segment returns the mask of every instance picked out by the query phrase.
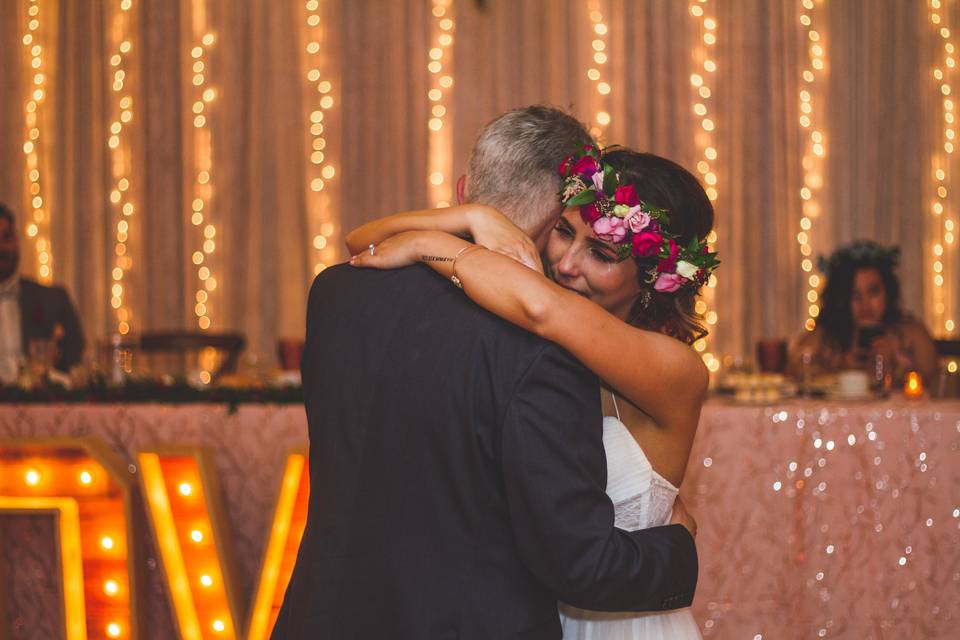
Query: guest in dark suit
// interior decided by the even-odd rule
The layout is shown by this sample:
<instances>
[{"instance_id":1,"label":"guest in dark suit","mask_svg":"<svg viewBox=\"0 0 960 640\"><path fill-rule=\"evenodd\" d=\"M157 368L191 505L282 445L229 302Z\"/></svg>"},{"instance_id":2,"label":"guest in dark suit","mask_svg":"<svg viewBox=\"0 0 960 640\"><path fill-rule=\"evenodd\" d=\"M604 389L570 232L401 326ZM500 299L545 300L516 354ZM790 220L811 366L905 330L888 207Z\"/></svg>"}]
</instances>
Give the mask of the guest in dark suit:
<instances>
[{"instance_id":1,"label":"guest in dark suit","mask_svg":"<svg viewBox=\"0 0 960 640\"><path fill-rule=\"evenodd\" d=\"M81 361L84 348L84 335L78 316L68 294L63 288L44 286L19 274L20 250L14 215L8 207L0 203L0 375L7 384L16 378L16 363L28 354L30 341L34 339L53 339L56 344L54 367L62 371L67 371Z\"/></svg>"},{"instance_id":2,"label":"guest in dark suit","mask_svg":"<svg viewBox=\"0 0 960 640\"><path fill-rule=\"evenodd\" d=\"M557 600L594 610L651 611L685 607L692 601L698 563L692 535L679 524L628 533L615 527L613 505L605 493L606 471L597 378L566 351L483 310L422 264L394 271L370 271L339 265L319 274L310 292L302 370L310 439L310 494L308 520L295 567L273 634L273 640L392 638L398 640L556 640L561 637ZM533 107L504 114L484 129L475 147L466 186L473 198L482 192L542 245L560 213L556 167L567 154L592 140L579 123L556 110Z\"/></svg>"}]
</instances>

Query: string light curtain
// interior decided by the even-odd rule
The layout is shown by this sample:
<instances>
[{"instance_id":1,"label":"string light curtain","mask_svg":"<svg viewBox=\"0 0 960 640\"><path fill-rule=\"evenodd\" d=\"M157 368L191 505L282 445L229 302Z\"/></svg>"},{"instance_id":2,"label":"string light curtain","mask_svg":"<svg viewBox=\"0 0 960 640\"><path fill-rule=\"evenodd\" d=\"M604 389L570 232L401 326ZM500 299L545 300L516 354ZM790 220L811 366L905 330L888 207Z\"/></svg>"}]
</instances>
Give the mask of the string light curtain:
<instances>
[{"instance_id":1,"label":"string light curtain","mask_svg":"<svg viewBox=\"0 0 960 640\"><path fill-rule=\"evenodd\" d=\"M428 178L431 203L438 207L449 206L453 199L452 152L452 114L448 113L449 95L454 86L453 65L453 43L455 24L454 3L450 0L433 0L431 13L433 17L427 68L432 77L427 97L430 102L430 114L427 124L429 132Z\"/></svg>"},{"instance_id":2,"label":"string light curtain","mask_svg":"<svg viewBox=\"0 0 960 640\"><path fill-rule=\"evenodd\" d=\"M45 208L46 187L50 176L48 152L52 151L43 132L49 130L47 79L49 56L44 53L44 42L47 37L48 16L43 14L39 0L23 0L20 4L23 55L24 87L25 87L23 149L25 159L26 207L27 217L26 234L32 241L37 266L36 272L42 282L49 283L53 280L53 251L50 233L50 218L52 210L48 197Z\"/></svg>"},{"instance_id":3,"label":"string light curtain","mask_svg":"<svg viewBox=\"0 0 960 640\"><path fill-rule=\"evenodd\" d=\"M950 336L956 332L956 299L946 281L951 273L956 280L957 266L956 224L957 210L953 194L952 167L957 142L956 103L952 80L956 78L957 56L955 38L946 19L948 12L943 0L928 0L929 21L930 27L939 43L940 54L931 72L933 90L943 106L938 120L943 123L930 156L930 166L934 194L930 208L931 219L929 219L933 240L929 249L929 270L926 274L926 281L932 284L932 315L935 332ZM954 362L950 364L955 372L958 365Z\"/></svg>"},{"instance_id":4,"label":"string light curtain","mask_svg":"<svg viewBox=\"0 0 960 640\"><path fill-rule=\"evenodd\" d=\"M135 206L125 241L133 266L121 279L134 330L199 327L197 292L204 290L192 255L213 239L216 251L203 257L218 285L206 308L213 328L245 332L252 351L269 362L278 336L302 336L305 294L317 264L333 264L321 252L341 244L341 231L386 213L435 203L430 178L431 58L437 24L432 2L319 0L322 65L310 66L301 57L310 38L306 3L206 1L209 23L216 26L216 41L204 54L206 88L215 88L215 99L196 115L191 50L203 36L185 28L192 1L135 0L124 88L133 91L132 120L121 130L134 146L126 198ZM600 9L608 33L598 34L586 0L491 0L457 3L453 43L443 52L443 71L457 83L444 96L443 130L451 135L450 185L462 171L478 128L508 108L539 102L565 106L590 124L597 114L597 84L585 74L596 62L593 40L604 40L603 80L612 86L602 109L610 115L604 138L674 158L695 173L703 160L717 176L721 295L706 309L717 313L708 350L716 357L752 353L755 338L800 332L807 317L810 283L798 242L805 135L798 125L798 96L811 42L798 23L798 3L749 0L705 4L717 25L708 108L716 160L694 138L701 126L691 82L690 52L704 41L690 2L604 0ZM944 317L937 321L933 297L933 226L946 235L945 218L932 215L935 173L929 155L944 144L915 135L932 121L944 136L944 103L931 68L946 65L944 43L930 19L931 4L857 0L816 4L813 27L829 40L829 69L814 113L830 135L819 202L823 213L810 230L811 259L859 236L902 245L905 306L918 314L928 309L933 330L943 334L958 283L949 277L956 264L943 260ZM43 43L48 112L40 105L39 172L54 281L65 284L74 296L91 340L120 328L111 302L118 229L109 141L116 111L106 4L40 1L40 31L54 31ZM38 276L36 237L26 235L34 214L25 145L31 50L23 45L27 0L0 4L0 55L19 64L0 66L0 79L19 96L0 110L0 161L17 169L0 176L0 199L17 209L26 274ZM194 190L199 183L189 146L198 114L214 135L215 193L199 226L192 223ZM330 80L333 104L320 123L311 120L322 80ZM323 251L314 244L325 223L334 226ZM313 143L325 139L322 164L314 165ZM328 209L310 205L315 194L330 197ZM917 52L937 40L937 60ZM954 11L941 13L954 38ZM317 176L325 182L322 192L308 190ZM315 67L322 74L311 89L308 74ZM41 151L56 143L46 168ZM335 168L332 180L321 174L327 162ZM955 193L944 167L949 203ZM203 235L209 223L216 225L214 238ZM343 39L328 47L331 33Z\"/></svg>"},{"instance_id":5,"label":"string light curtain","mask_svg":"<svg viewBox=\"0 0 960 640\"><path fill-rule=\"evenodd\" d=\"M197 326L202 330L208 330L212 324L212 297L218 286L218 281L212 269L211 257L216 249L217 238L215 189L214 152L213 132L209 125L210 115L217 92L210 79L211 52L217 41L215 33L210 29L207 12L207 0L191 0L188 20L191 35L189 53L184 59L189 68L184 74L190 81L185 96L189 109L185 120L191 130L187 137L190 142L186 163L192 168L185 175L189 184L184 192L189 200L189 218L195 229L194 251L189 255L198 281L194 295L195 301L193 308ZM204 372L208 382L210 372Z\"/></svg>"},{"instance_id":6,"label":"string light curtain","mask_svg":"<svg viewBox=\"0 0 960 640\"><path fill-rule=\"evenodd\" d=\"M336 170L330 145L331 137L336 131L336 126L331 127L331 116L337 104L334 87L336 68L332 61L337 44L335 30L331 28L329 19L325 20L330 1L308 0L304 5L303 19L305 27L306 42L302 43L302 63L305 69L304 108L308 111L307 152L309 158L306 197L309 214L313 247L316 251L312 266L313 273L317 274L335 261L340 252L336 239L335 211L331 205L335 198L335 184Z\"/></svg>"},{"instance_id":7,"label":"string light curtain","mask_svg":"<svg viewBox=\"0 0 960 640\"><path fill-rule=\"evenodd\" d=\"M825 37L814 25L815 7L814 0L800 0L798 19L807 44L808 65L801 72L802 81L799 93L799 123L804 133L805 140L802 159L803 183L799 192L802 210L797 238L801 255L801 268L808 281L806 296L808 303L808 317L804 325L807 331L813 331L820 311L818 287L820 278L814 271L815 262L811 240L814 221L822 215L819 194L824 182L823 171L826 143L822 123L814 105L823 97L823 92L817 90L823 86L823 76L827 73Z\"/></svg>"},{"instance_id":8,"label":"string light curtain","mask_svg":"<svg viewBox=\"0 0 960 640\"><path fill-rule=\"evenodd\" d=\"M589 17L594 37L591 42L593 53L587 73L588 80L595 83L597 95L595 99L597 107L593 110L590 130L592 135L603 144L605 140L605 132L611 121L608 103L612 88L608 77L603 72L608 61L608 36L610 31L609 26L605 21L600 0L588 0Z\"/></svg>"},{"instance_id":9,"label":"string light curtain","mask_svg":"<svg viewBox=\"0 0 960 640\"><path fill-rule=\"evenodd\" d=\"M136 221L132 185L134 165L132 140L128 130L133 124L135 104L130 84L137 67L132 63L132 27L137 15L133 0L117 0L105 6L109 37L107 70L110 89L108 119L109 123L107 143L110 172L110 201L115 228L114 263L111 273L110 307L114 310L115 331L123 336L131 331L133 316L129 302L130 288L128 275L133 267L133 257L130 251L131 226Z\"/></svg>"},{"instance_id":10,"label":"string light curtain","mask_svg":"<svg viewBox=\"0 0 960 640\"><path fill-rule=\"evenodd\" d=\"M714 142L715 117L711 110L713 80L716 76L717 66L714 53L717 42L717 20L713 15L709 0L695 0L688 8L698 27L695 32L699 35L693 49L694 72L690 75L690 83L694 94L692 108L693 114L700 121L694 137L700 155L696 167L711 203L716 203L718 196L717 184L718 180L715 168L718 152ZM703 298L696 303L696 311L703 315L709 329L712 333L718 321L718 313L713 308L718 280L717 274L712 274L703 290ZM718 371L722 362L708 348L709 335L693 344L696 350L702 352L702 359L710 371ZM716 246L718 235L715 229L706 237L711 246ZM717 225L722 221L718 216Z\"/></svg>"}]
</instances>

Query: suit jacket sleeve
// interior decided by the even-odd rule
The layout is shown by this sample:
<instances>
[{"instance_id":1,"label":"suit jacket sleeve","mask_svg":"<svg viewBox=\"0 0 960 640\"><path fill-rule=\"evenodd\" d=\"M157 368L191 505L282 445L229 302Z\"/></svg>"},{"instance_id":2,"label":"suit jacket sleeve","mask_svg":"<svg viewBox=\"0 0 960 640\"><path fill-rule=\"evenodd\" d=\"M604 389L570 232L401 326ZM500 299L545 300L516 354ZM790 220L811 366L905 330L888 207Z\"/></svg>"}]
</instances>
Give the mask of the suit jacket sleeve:
<instances>
[{"instance_id":1,"label":"suit jacket sleeve","mask_svg":"<svg viewBox=\"0 0 960 640\"><path fill-rule=\"evenodd\" d=\"M690 606L697 579L697 557L693 539L683 527L675 525L630 532L615 528L613 505L605 493L606 471L597 379L565 351L551 344L543 349L526 372L508 406L503 420L502 445L503 473L515 538L526 565L563 601L580 608L609 611L654 611Z\"/></svg>"}]
</instances>

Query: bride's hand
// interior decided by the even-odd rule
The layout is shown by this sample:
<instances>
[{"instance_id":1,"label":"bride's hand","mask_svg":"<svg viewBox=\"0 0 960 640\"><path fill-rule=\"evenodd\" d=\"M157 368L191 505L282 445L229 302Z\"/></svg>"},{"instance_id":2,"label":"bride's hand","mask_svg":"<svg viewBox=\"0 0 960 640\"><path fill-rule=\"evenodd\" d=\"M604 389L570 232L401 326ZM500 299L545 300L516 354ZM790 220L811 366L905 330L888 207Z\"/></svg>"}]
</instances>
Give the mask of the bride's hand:
<instances>
[{"instance_id":1,"label":"bride's hand","mask_svg":"<svg viewBox=\"0 0 960 640\"><path fill-rule=\"evenodd\" d=\"M467 214L471 234L476 244L505 255L521 263L538 272L543 273L543 268L539 252L531 239L511 221L494 208L475 204Z\"/></svg>"},{"instance_id":2,"label":"bride's hand","mask_svg":"<svg viewBox=\"0 0 960 640\"><path fill-rule=\"evenodd\" d=\"M378 244L373 245L373 254L368 249L350 258L350 264L356 267L365 267L381 269L397 269L419 262L421 253L420 248L420 240L426 232L410 231L395 235Z\"/></svg>"}]
</instances>

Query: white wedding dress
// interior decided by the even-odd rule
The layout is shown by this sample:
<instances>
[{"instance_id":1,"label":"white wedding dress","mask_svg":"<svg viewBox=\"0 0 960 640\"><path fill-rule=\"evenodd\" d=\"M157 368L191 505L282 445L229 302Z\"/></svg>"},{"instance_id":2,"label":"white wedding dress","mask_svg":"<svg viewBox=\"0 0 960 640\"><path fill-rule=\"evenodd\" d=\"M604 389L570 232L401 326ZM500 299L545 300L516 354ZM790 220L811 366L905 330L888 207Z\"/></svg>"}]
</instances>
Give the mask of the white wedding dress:
<instances>
[{"instance_id":1,"label":"white wedding dress","mask_svg":"<svg viewBox=\"0 0 960 640\"><path fill-rule=\"evenodd\" d=\"M607 493L614 504L616 527L631 531L669 524L678 489L654 470L643 451L619 417L606 416L603 425L603 439L608 468ZM560 611L564 640L701 640L701 635L689 608L663 612L639 613L616 613L587 611L561 604Z\"/></svg>"}]
</instances>

